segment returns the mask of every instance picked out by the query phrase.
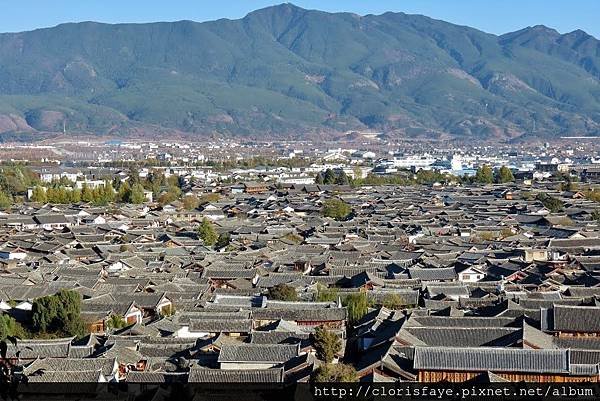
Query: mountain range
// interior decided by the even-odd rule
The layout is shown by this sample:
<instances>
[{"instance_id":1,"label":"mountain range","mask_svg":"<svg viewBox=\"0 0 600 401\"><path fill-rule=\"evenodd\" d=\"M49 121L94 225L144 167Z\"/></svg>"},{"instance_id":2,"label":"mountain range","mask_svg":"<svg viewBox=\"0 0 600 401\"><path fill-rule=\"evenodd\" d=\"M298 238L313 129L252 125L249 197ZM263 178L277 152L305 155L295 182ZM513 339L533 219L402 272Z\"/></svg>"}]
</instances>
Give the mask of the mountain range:
<instances>
[{"instance_id":1,"label":"mountain range","mask_svg":"<svg viewBox=\"0 0 600 401\"><path fill-rule=\"evenodd\" d=\"M452 138L505 140L567 136L600 136L600 41L580 30L564 34L540 25L499 36L423 16L400 13L361 16L350 13L327 13L285 4L254 11L238 21L224 19L201 23L189 21L132 24L70 23L29 32L0 34L0 138L6 139L29 139L50 132L105 135L228 135L289 138L334 136L353 131L381 132L391 136L436 139Z\"/></svg>"}]
</instances>

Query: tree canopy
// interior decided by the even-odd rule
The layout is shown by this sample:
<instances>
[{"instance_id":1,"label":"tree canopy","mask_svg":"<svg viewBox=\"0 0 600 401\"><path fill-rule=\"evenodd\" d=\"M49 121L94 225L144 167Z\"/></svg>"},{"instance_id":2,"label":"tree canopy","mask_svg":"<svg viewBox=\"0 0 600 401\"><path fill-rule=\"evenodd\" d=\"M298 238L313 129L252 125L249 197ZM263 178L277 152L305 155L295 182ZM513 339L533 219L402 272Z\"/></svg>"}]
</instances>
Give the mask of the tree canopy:
<instances>
[{"instance_id":1,"label":"tree canopy","mask_svg":"<svg viewBox=\"0 0 600 401\"><path fill-rule=\"evenodd\" d=\"M313 372L312 381L318 383L342 383L357 382L359 379L358 375L354 367L347 364L340 363L336 364L328 364L322 365Z\"/></svg>"},{"instance_id":2,"label":"tree canopy","mask_svg":"<svg viewBox=\"0 0 600 401\"><path fill-rule=\"evenodd\" d=\"M555 213L559 212L564 208L564 203L559 199L551 196L545 193L539 193L535 198L542 203L544 207L548 209L550 212Z\"/></svg>"},{"instance_id":3,"label":"tree canopy","mask_svg":"<svg viewBox=\"0 0 600 401\"><path fill-rule=\"evenodd\" d=\"M361 319L368 311L370 304L370 300L369 300L366 292L362 291L361 292L349 295L345 300L344 304L347 308L348 314L348 318L350 322L355 322Z\"/></svg>"},{"instance_id":4,"label":"tree canopy","mask_svg":"<svg viewBox=\"0 0 600 401\"><path fill-rule=\"evenodd\" d=\"M295 288L285 284L279 284L274 286L269 289L268 295L269 299L283 301L298 301L298 296Z\"/></svg>"},{"instance_id":5,"label":"tree canopy","mask_svg":"<svg viewBox=\"0 0 600 401\"><path fill-rule=\"evenodd\" d=\"M340 199L336 198L332 198L325 201L323 205L323 208L322 212L325 217L329 217L338 220L343 220L347 218L351 213L352 209L349 204Z\"/></svg>"},{"instance_id":6,"label":"tree canopy","mask_svg":"<svg viewBox=\"0 0 600 401\"><path fill-rule=\"evenodd\" d=\"M494 180L494 177L492 168L488 165L484 165L477 170L475 177L475 181L479 183L486 184L492 184Z\"/></svg>"},{"instance_id":7,"label":"tree canopy","mask_svg":"<svg viewBox=\"0 0 600 401\"><path fill-rule=\"evenodd\" d=\"M514 182L515 178L512 172L508 167L504 166L502 166L499 170L496 179L497 182L502 184L503 183Z\"/></svg>"},{"instance_id":8,"label":"tree canopy","mask_svg":"<svg viewBox=\"0 0 600 401\"><path fill-rule=\"evenodd\" d=\"M218 240L219 236L215 230L213 224L207 218L203 218L199 225L198 230L198 234L200 238L204 243L206 245L211 246L215 245Z\"/></svg>"},{"instance_id":9,"label":"tree canopy","mask_svg":"<svg viewBox=\"0 0 600 401\"><path fill-rule=\"evenodd\" d=\"M319 172L314 179L316 184L332 185L350 185L350 180L346 173L341 169L327 169L323 172Z\"/></svg>"},{"instance_id":10,"label":"tree canopy","mask_svg":"<svg viewBox=\"0 0 600 401\"><path fill-rule=\"evenodd\" d=\"M316 356L327 363L331 363L336 355L342 348L342 343L339 337L334 332L327 330L324 326L320 326L315 329L313 337L315 350L316 350Z\"/></svg>"},{"instance_id":11,"label":"tree canopy","mask_svg":"<svg viewBox=\"0 0 600 401\"><path fill-rule=\"evenodd\" d=\"M61 289L57 294L42 297L34 300L32 307L32 326L35 331L43 333L53 333L66 336L83 336L85 331L85 326L80 316L81 308L81 299L79 294L72 290Z\"/></svg>"}]
</instances>

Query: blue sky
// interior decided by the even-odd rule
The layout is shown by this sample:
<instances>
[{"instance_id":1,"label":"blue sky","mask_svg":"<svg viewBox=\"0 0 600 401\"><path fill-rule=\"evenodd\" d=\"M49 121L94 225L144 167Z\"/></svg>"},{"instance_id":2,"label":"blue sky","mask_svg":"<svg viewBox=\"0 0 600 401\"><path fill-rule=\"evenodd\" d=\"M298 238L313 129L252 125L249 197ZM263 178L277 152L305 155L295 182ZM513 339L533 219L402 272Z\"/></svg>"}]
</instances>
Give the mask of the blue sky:
<instances>
[{"instance_id":1,"label":"blue sky","mask_svg":"<svg viewBox=\"0 0 600 401\"><path fill-rule=\"evenodd\" d=\"M400 11L413 14L421 14L459 24L472 26L487 32L499 34L517 30L527 26L542 24L552 27L563 33L580 28L600 39L600 25L597 20L600 15L600 1L595 0L391 0L298 0L293 3L301 7L329 11L349 11L361 14L378 14L388 11ZM283 2L262 0L59 0L0 0L0 32L13 32L57 25L64 22L95 21L114 23L121 22L145 22L187 20L203 21L221 18L241 18L250 11Z\"/></svg>"}]
</instances>

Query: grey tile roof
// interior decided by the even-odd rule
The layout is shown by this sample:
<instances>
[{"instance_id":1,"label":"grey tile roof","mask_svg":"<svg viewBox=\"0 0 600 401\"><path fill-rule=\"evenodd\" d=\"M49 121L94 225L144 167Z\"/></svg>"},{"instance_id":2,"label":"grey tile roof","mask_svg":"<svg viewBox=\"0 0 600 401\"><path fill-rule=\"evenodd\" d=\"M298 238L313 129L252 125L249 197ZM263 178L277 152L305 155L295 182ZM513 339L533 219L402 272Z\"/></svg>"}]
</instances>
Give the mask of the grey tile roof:
<instances>
[{"instance_id":1,"label":"grey tile roof","mask_svg":"<svg viewBox=\"0 0 600 401\"><path fill-rule=\"evenodd\" d=\"M318 322L335 321L345 320L347 316L347 308L310 308L309 305L307 309L300 309L278 308L271 307L263 308L257 308L252 311L253 318L257 320L278 320L280 319L294 321L314 321Z\"/></svg>"},{"instance_id":2,"label":"grey tile roof","mask_svg":"<svg viewBox=\"0 0 600 401\"><path fill-rule=\"evenodd\" d=\"M571 306L563 305L555 305L553 311L554 330L568 332L600 332L600 307Z\"/></svg>"},{"instance_id":3,"label":"grey tile roof","mask_svg":"<svg viewBox=\"0 0 600 401\"><path fill-rule=\"evenodd\" d=\"M205 332L212 333L216 332L245 333L249 333L252 328L252 320L248 319L192 319L189 324L189 331L194 332Z\"/></svg>"},{"instance_id":4,"label":"grey tile roof","mask_svg":"<svg viewBox=\"0 0 600 401\"><path fill-rule=\"evenodd\" d=\"M41 369L45 371L70 371L74 372L81 371L101 371L104 376L111 376L116 371L117 367L116 359L100 358L93 359L93 358L82 359L74 358L46 358L35 360L24 369L24 373L28 375Z\"/></svg>"},{"instance_id":5,"label":"grey tile roof","mask_svg":"<svg viewBox=\"0 0 600 401\"><path fill-rule=\"evenodd\" d=\"M299 349L297 345L269 344L255 344L233 345L226 344L222 348L218 358L218 362L235 362L274 363L283 363L297 356Z\"/></svg>"},{"instance_id":6,"label":"grey tile roof","mask_svg":"<svg viewBox=\"0 0 600 401\"><path fill-rule=\"evenodd\" d=\"M465 348L415 347L414 368L420 370L444 370L481 372L485 371L500 372L521 372L565 374L569 372L569 356L567 350L541 350L494 348Z\"/></svg>"},{"instance_id":7,"label":"grey tile roof","mask_svg":"<svg viewBox=\"0 0 600 401\"><path fill-rule=\"evenodd\" d=\"M455 280L457 276L456 271L451 267L447 268L409 268L409 277L412 279L418 279L426 281L431 280Z\"/></svg>"},{"instance_id":8,"label":"grey tile roof","mask_svg":"<svg viewBox=\"0 0 600 401\"><path fill-rule=\"evenodd\" d=\"M283 368L276 368L256 370L246 369L230 369L226 370L210 369L194 368L190 370L188 381L190 383L279 383L283 382L284 374Z\"/></svg>"},{"instance_id":9,"label":"grey tile roof","mask_svg":"<svg viewBox=\"0 0 600 401\"><path fill-rule=\"evenodd\" d=\"M517 345L523 339L522 329L516 328L497 327L477 328L471 327L467 328L459 327L409 327L403 330L405 330L428 346L467 347L487 346L506 347Z\"/></svg>"}]
</instances>

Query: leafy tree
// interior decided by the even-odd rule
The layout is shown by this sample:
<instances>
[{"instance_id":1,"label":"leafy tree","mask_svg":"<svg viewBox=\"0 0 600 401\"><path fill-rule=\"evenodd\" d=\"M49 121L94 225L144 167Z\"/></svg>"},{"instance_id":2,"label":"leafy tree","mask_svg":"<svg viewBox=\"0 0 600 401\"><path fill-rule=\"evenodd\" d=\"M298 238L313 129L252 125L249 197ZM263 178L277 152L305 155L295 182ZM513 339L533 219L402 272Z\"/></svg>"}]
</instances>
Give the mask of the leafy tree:
<instances>
[{"instance_id":1,"label":"leafy tree","mask_svg":"<svg viewBox=\"0 0 600 401\"><path fill-rule=\"evenodd\" d=\"M55 333L67 336L83 336L85 327L80 315L81 307L81 300L79 294L74 291L62 289L57 294L39 298L34 301L32 307L32 323L33 329L39 333Z\"/></svg>"},{"instance_id":2,"label":"leafy tree","mask_svg":"<svg viewBox=\"0 0 600 401\"><path fill-rule=\"evenodd\" d=\"M350 179L344 171L340 169L335 170L331 169L326 169L325 172L320 172L316 175L315 180L315 184L336 185L350 185Z\"/></svg>"},{"instance_id":3,"label":"leafy tree","mask_svg":"<svg viewBox=\"0 0 600 401\"><path fill-rule=\"evenodd\" d=\"M350 181L346 173L342 170L337 174L334 183L338 185L349 185Z\"/></svg>"},{"instance_id":4,"label":"leafy tree","mask_svg":"<svg viewBox=\"0 0 600 401\"><path fill-rule=\"evenodd\" d=\"M322 326L318 326L315 330L313 337L315 350L316 350L316 356L327 363L331 363L336 355L342 348L342 343L339 337L333 332L328 330Z\"/></svg>"},{"instance_id":5,"label":"leafy tree","mask_svg":"<svg viewBox=\"0 0 600 401\"><path fill-rule=\"evenodd\" d=\"M59 307L58 300L55 296L46 296L34 300L32 306L32 322L34 330L41 332L48 332L53 328L53 324L58 312L57 313Z\"/></svg>"},{"instance_id":6,"label":"leafy tree","mask_svg":"<svg viewBox=\"0 0 600 401\"><path fill-rule=\"evenodd\" d=\"M268 297L273 300L286 301L297 301L298 297L295 288L285 284L279 284L270 288L268 293Z\"/></svg>"},{"instance_id":7,"label":"leafy tree","mask_svg":"<svg viewBox=\"0 0 600 401\"><path fill-rule=\"evenodd\" d=\"M406 305L404 300L399 294L395 293L390 293L385 295L382 302L382 306L383 306L389 309L393 309L394 310L399 309Z\"/></svg>"},{"instance_id":8,"label":"leafy tree","mask_svg":"<svg viewBox=\"0 0 600 401\"><path fill-rule=\"evenodd\" d=\"M324 184L329 185L334 184L336 180L336 176L335 172L331 169L327 169L324 174L323 177L323 182Z\"/></svg>"},{"instance_id":9,"label":"leafy tree","mask_svg":"<svg viewBox=\"0 0 600 401\"><path fill-rule=\"evenodd\" d=\"M325 201L324 203L322 212L325 217L329 217L338 220L343 220L347 218L351 214L352 210L350 206L345 202L340 199L333 198Z\"/></svg>"},{"instance_id":10,"label":"leafy tree","mask_svg":"<svg viewBox=\"0 0 600 401\"><path fill-rule=\"evenodd\" d=\"M129 203L136 204L141 204L145 202L146 198L144 192L144 188L141 184L137 183L137 184L133 185L131 189L131 191L129 195Z\"/></svg>"},{"instance_id":11,"label":"leafy tree","mask_svg":"<svg viewBox=\"0 0 600 401\"><path fill-rule=\"evenodd\" d=\"M331 288L324 285L318 282L317 286L316 301L319 302L330 302L338 300L339 293L336 288Z\"/></svg>"},{"instance_id":12,"label":"leafy tree","mask_svg":"<svg viewBox=\"0 0 600 401\"><path fill-rule=\"evenodd\" d=\"M598 210L593 211L591 215L592 220L594 220L600 223L600 209L596 209Z\"/></svg>"},{"instance_id":13,"label":"leafy tree","mask_svg":"<svg viewBox=\"0 0 600 401\"><path fill-rule=\"evenodd\" d=\"M69 191L69 202L72 203L77 203L81 202L81 198L82 194L81 190L77 188L72 189L74 190Z\"/></svg>"},{"instance_id":14,"label":"leafy tree","mask_svg":"<svg viewBox=\"0 0 600 401\"><path fill-rule=\"evenodd\" d=\"M199 201L200 205L204 205L210 203L218 202L220 199L220 195L217 193L207 193L202 195L199 199Z\"/></svg>"},{"instance_id":15,"label":"leafy tree","mask_svg":"<svg viewBox=\"0 0 600 401\"><path fill-rule=\"evenodd\" d=\"M417 172L415 180L417 184L432 184L438 182L445 182L449 181L451 176L447 176L435 170L424 170L422 169Z\"/></svg>"},{"instance_id":16,"label":"leafy tree","mask_svg":"<svg viewBox=\"0 0 600 401\"><path fill-rule=\"evenodd\" d=\"M499 170L497 175L496 180L499 183L505 183L512 182L515 180L514 176L512 172L508 167L504 166L502 166Z\"/></svg>"},{"instance_id":17,"label":"leafy tree","mask_svg":"<svg viewBox=\"0 0 600 401\"><path fill-rule=\"evenodd\" d=\"M475 177L475 181L479 183L485 184L489 184L493 183L493 172L492 168L488 165L484 165L477 170Z\"/></svg>"},{"instance_id":18,"label":"leafy tree","mask_svg":"<svg viewBox=\"0 0 600 401\"><path fill-rule=\"evenodd\" d=\"M298 234L293 232L290 232L282 237L282 239L286 239L285 240L297 245L301 244L304 240L304 238Z\"/></svg>"},{"instance_id":19,"label":"leafy tree","mask_svg":"<svg viewBox=\"0 0 600 401\"><path fill-rule=\"evenodd\" d=\"M31 200L34 202L42 203L46 203L47 201L46 191L43 187L38 185L38 186L34 187L33 191L32 192Z\"/></svg>"},{"instance_id":20,"label":"leafy tree","mask_svg":"<svg viewBox=\"0 0 600 401\"><path fill-rule=\"evenodd\" d=\"M81 200L86 203L90 203L94 201L94 194L92 189L85 183L82 186Z\"/></svg>"},{"instance_id":21,"label":"leafy tree","mask_svg":"<svg viewBox=\"0 0 600 401\"><path fill-rule=\"evenodd\" d=\"M93 191L93 203L96 205L106 205L115 201L116 193L113 186L111 181L106 180L104 184Z\"/></svg>"},{"instance_id":22,"label":"leafy tree","mask_svg":"<svg viewBox=\"0 0 600 401\"><path fill-rule=\"evenodd\" d=\"M600 189L591 189L587 191L586 190L585 195L586 199L588 199L588 200L600 203Z\"/></svg>"},{"instance_id":23,"label":"leafy tree","mask_svg":"<svg viewBox=\"0 0 600 401\"><path fill-rule=\"evenodd\" d=\"M164 192L159 196L157 200L159 204L163 206L173 202L178 199L178 197L175 192L167 191L169 192Z\"/></svg>"},{"instance_id":24,"label":"leafy tree","mask_svg":"<svg viewBox=\"0 0 600 401\"><path fill-rule=\"evenodd\" d=\"M172 316L175 314L176 310L175 306L172 304L167 307L163 308L160 312L160 315L165 317Z\"/></svg>"},{"instance_id":25,"label":"leafy tree","mask_svg":"<svg viewBox=\"0 0 600 401\"><path fill-rule=\"evenodd\" d=\"M125 203L129 202L129 200L131 193L131 187L128 182L124 182L119 185L116 197L119 202Z\"/></svg>"},{"instance_id":26,"label":"leafy tree","mask_svg":"<svg viewBox=\"0 0 600 401\"><path fill-rule=\"evenodd\" d=\"M0 191L0 209L7 209L11 206L13 202L12 197L8 194L2 191Z\"/></svg>"},{"instance_id":27,"label":"leafy tree","mask_svg":"<svg viewBox=\"0 0 600 401\"><path fill-rule=\"evenodd\" d=\"M207 218L203 218L198 228L198 235L203 241L205 245L212 246L216 244L219 237L215 230L213 225Z\"/></svg>"},{"instance_id":28,"label":"leafy tree","mask_svg":"<svg viewBox=\"0 0 600 401\"><path fill-rule=\"evenodd\" d=\"M314 371L311 380L317 383L339 383L358 382L359 378L357 373L353 366L347 364L339 363L337 364L326 364L321 366Z\"/></svg>"},{"instance_id":29,"label":"leafy tree","mask_svg":"<svg viewBox=\"0 0 600 401\"><path fill-rule=\"evenodd\" d=\"M112 314L107 321L107 327L110 329L118 329L123 328L127 326L127 322L121 316Z\"/></svg>"},{"instance_id":30,"label":"leafy tree","mask_svg":"<svg viewBox=\"0 0 600 401\"><path fill-rule=\"evenodd\" d=\"M153 195L158 197L162 188L166 185L166 181L164 175L161 171L157 170L153 170L148 176L145 184L147 188L153 192Z\"/></svg>"},{"instance_id":31,"label":"leafy tree","mask_svg":"<svg viewBox=\"0 0 600 401\"><path fill-rule=\"evenodd\" d=\"M37 174L27 167L22 165L11 165L9 166L4 166L0 167L0 192L3 192L11 197L25 194L28 188L36 185L40 182Z\"/></svg>"},{"instance_id":32,"label":"leafy tree","mask_svg":"<svg viewBox=\"0 0 600 401\"><path fill-rule=\"evenodd\" d=\"M345 305L348 311L348 318L351 323L355 322L361 319L368 311L370 304L368 297L366 292L362 291L361 292L349 295L345 300Z\"/></svg>"},{"instance_id":33,"label":"leafy tree","mask_svg":"<svg viewBox=\"0 0 600 401\"><path fill-rule=\"evenodd\" d=\"M231 241L231 237L229 233L222 233L224 234L220 234L216 242L215 247L220 249L221 248L227 247L230 243Z\"/></svg>"},{"instance_id":34,"label":"leafy tree","mask_svg":"<svg viewBox=\"0 0 600 401\"><path fill-rule=\"evenodd\" d=\"M138 166L134 165L131 165L128 171L128 183L129 181L131 187L135 186L136 184L140 184L141 182L138 170Z\"/></svg>"},{"instance_id":35,"label":"leafy tree","mask_svg":"<svg viewBox=\"0 0 600 401\"><path fill-rule=\"evenodd\" d=\"M187 195L183 197L183 205L184 209L188 210L192 210L197 208L199 206L200 202L199 198L197 196L193 195Z\"/></svg>"},{"instance_id":36,"label":"leafy tree","mask_svg":"<svg viewBox=\"0 0 600 401\"><path fill-rule=\"evenodd\" d=\"M85 326L80 314L81 314L81 299L79 294L75 291L62 289L56 295L60 306L57 311L57 318L59 323L54 323L58 326L60 323L63 327L57 327L58 330L69 336L83 336L85 332Z\"/></svg>"},{"instance_id":37,"label":"leafy tree","mask_svg":"<svg viewBox=\"0 0 600 401\"><path fill-rule=\"evenodd\" d=\"M9 337L26 338L26 332L22 325L19 323L12 317L6 314L0 314L0 339L5 339Z\"/></svg>"},{"instance_id":38,"label":"leafy tree","mask_svg":"<svg viewBox=\"0 0 600 401\"><path fill-rule=\"evenodd\" d=\"M542 203L544 207L548 209L551 213L556 213L562 210L564 206L564 204L561 200L551 196L544 193L539 193L535 198Z\"/></svg>"}]
</instances>

